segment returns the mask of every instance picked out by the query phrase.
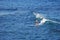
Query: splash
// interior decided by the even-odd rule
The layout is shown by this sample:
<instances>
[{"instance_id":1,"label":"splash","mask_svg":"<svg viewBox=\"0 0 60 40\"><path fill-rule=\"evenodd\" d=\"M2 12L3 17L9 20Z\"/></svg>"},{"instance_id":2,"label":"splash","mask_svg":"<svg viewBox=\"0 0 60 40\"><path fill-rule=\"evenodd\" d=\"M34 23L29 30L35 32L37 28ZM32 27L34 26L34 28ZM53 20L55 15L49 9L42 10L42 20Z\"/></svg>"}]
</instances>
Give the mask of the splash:
<instances>
[{"instance_id":1,"label":"splash","mask_svg":"<svg viewBox=\"0 0 60 40\"><path fill-rule=\"evenodd\" d=\"M60 22L55 21L47 19L44 17L42 17L44 16L38 13L34 13L33 11L33 15L34 14L36 18L38 18L42 19L38 25L42 25L46 23L46 21L50 21L51 22L60 24Z\"/></svg>"}]
</instances>

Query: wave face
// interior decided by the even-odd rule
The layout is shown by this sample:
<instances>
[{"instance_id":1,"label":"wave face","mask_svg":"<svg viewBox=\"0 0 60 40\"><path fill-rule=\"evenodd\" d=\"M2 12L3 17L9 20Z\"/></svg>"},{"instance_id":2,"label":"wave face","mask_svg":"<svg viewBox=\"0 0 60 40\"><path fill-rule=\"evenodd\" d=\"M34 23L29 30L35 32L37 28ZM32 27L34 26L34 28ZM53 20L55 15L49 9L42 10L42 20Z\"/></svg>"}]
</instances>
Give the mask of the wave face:
<instances>
[{"instance_id":1,"label":"wave face","mask_svg":"<svg viewBox=\"0 0 60 40\"><path fill-rule=\"evenodd\" d=\"M0 40L60 40L60 24L57 22L60 22L60 0L37 0L39 1L35 0L30 0L32 1L28 0L8 0L10 1L6 0L0 0L0 9L1 7L0 12ZM35 21L36 19L34 15L33 16L33 12L36 12L42 14L46 19L53 20L51 21L46 21L43 25L36 27L35 25Z\"/></svg>"}]
</instances>

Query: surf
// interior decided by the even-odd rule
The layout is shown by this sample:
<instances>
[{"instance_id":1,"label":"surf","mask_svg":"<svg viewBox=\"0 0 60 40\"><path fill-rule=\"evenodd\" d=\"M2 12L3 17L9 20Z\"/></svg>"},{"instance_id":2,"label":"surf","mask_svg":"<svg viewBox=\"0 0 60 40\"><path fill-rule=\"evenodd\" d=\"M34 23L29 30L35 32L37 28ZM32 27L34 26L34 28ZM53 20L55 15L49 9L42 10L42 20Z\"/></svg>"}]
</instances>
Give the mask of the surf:
<instances>
[{"instance_id":1,"label":"surf","mask_svg":"<svg viewBox=\"0 0 60 40\"><path fill-rule=\"evenodd\" d=\"M32 12L34 13L32 14L34 14L36 18L41 18L39 19L43 18L42 19L38 25L42 25L49 21L55 23L60 24L60 22L55 21L53 20L47 19L42 15L39 13Z\"/></svg>"}]
</instances>

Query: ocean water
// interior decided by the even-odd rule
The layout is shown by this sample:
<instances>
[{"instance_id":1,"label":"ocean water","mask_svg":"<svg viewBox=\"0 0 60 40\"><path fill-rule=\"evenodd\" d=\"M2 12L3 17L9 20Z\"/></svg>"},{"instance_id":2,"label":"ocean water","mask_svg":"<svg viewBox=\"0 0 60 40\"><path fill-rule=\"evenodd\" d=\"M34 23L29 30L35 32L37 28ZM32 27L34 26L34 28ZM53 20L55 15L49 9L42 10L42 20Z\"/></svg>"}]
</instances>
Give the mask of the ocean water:
<instances>
[{"instance_id":1,"label":"ocean water","mask_svg":"<svg viewBox=\"0 0 60 40\"><path fill-rule=\"evenodd\" d=\"M35 26L35 17L33 13L34 12L36 12L42 14L45 18L55 21L60 22L60 0L0 0L0 40L60 40L60 24L58 23L51 22L49 21L42 25L41 25L38 27Z\"/></svg>"}]
</instances>

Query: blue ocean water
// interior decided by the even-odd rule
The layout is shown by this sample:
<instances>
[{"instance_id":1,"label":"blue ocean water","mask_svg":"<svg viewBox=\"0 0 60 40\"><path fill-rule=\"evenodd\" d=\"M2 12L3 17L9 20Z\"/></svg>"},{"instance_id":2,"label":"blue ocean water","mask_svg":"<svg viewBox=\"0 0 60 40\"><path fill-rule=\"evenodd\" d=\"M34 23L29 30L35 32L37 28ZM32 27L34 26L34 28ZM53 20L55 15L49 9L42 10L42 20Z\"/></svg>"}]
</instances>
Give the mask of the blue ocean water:
<instances>
[{"instance_id":1,"label":"blue ocean water","mask_svg":"<svg viewBox=\"0 0 60 40\"><path fill-rule=\"evenodd\" d=\"M35 24L35 15L34 17L33 12L36 12L42 14L45 18L55 21L60 22L60 0L0 0L0 40L60 40L60 24L51 22L47 22L44 24L38 27L34 26Z\"/></svg>"}]
</instances>

